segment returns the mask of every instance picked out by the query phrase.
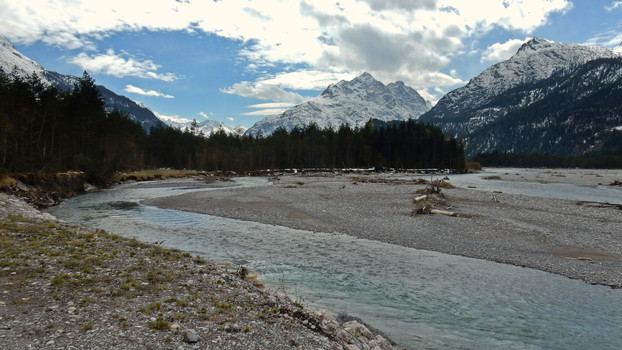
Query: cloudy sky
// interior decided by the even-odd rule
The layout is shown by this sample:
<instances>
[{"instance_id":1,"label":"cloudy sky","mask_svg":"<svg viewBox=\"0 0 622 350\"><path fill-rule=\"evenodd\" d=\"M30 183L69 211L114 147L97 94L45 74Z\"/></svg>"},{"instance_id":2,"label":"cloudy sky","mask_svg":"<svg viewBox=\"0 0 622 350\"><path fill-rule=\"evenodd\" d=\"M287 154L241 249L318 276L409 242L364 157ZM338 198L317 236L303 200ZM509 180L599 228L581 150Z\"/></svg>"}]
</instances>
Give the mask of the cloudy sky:
<instances>
[{"instance_id":1,"label":"cloudy sky","mask_svg":"<svg viewBox=\"0 0 622 350\"><path fill-rule=\"evenodd\" d=\"M82 0L0 0L0 33L26 55L50 70L80 76L85 69L100 83L118 93L145 104L160 115L202 120L207 118L235 125L250 126L259 119L317 95L329 84L351 79L366 71L384 83L402 80L433 103L447 92L463 85L490 65L510 57L524 41L532 37L540 37L559 42L590 43L612 48L622 43L622 1L598 0L257 0L110 0L102 1Z\"/></svg>"}]
</instances>

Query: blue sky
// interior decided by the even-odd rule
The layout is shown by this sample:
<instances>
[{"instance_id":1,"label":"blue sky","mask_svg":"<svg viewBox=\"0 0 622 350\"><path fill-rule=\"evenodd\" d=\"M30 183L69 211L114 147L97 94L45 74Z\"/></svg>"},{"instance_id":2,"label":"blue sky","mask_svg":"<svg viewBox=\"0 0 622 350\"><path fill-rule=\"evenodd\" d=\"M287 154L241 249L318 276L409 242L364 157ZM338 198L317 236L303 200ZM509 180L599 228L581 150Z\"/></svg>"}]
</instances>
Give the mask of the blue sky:
<instances>
[{"instance_id":1,"label":"blue sky","mask_svg":"<svg viewBox=\"0 0 622 350\"><path fill-rule=\"evenodd\" d=\"M319 94L328 84L351 79L366 71L384 83L402 80L433 103L447 92L463 85L490 65L510 57L524 41L532 37L540 37L559 42L585 43L614 48L622 42L622 1L600 0L362 0L312 1L260 0L158 0L142 1L0 0L0 13L4 14L0 26L0 32L23 53L50 70L80 76L85 69L101 84L147 106L159 115L197 120L212 119L232 125L252 126L254 122Z\"/></svg>"}]
</instances>

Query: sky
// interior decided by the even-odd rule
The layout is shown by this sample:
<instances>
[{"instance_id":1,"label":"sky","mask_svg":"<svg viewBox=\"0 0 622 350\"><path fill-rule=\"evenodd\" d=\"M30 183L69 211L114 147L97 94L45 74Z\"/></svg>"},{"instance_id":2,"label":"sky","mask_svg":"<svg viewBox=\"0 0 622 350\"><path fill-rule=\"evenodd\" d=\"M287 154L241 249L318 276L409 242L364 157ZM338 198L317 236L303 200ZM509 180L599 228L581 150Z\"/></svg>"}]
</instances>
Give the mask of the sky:
<instances>
[{"instance_id":1,"label":"sky","mask_svg":"<svg viewBox=\"0 0 622 350\"><path fill-rule=\"evenodd\" d=\"M145 105L161 116L201 121L207 119L249 127L259 120L318 95L330 84L352 79L366 71L385 84L400 80L417 90L424 98L434 103L446 93L465 84L491 65L511 57L523 42L536 36L557 42L582 43L614 48L622 42L622 1L600 0L323 0L105 0L0 0L0 33L21 52L51 71L80 76L85 69L99 84Z\"/></svg>"}]
</instances>

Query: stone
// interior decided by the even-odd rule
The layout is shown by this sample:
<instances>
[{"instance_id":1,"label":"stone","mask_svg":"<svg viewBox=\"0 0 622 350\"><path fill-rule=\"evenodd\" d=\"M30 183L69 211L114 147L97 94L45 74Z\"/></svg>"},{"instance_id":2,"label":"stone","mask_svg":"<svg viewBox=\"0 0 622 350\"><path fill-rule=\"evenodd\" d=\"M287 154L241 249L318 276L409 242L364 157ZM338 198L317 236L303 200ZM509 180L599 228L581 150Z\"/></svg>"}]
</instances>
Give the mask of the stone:
<instances>
[{"instance_id":1,"label":"stone","mask_svg":"<svg viewBox=\"0 0 622 350\"><path fill-rule=\"evenodd\" d=\"M357 346L353 344L347 344L344 346L344 350L359 350L361 349Z\"/></svg>"},{"instance_id":2,"label":"stone","mask_svg":"<svg viewBox=\"0 0 622 350\"><path fill-rule=\"evenodd\" d=\"M375 339L374 339L369 342L369 346L373 349L384 350L392 350L393 348L389 341L379 335L377 335Z\"/></svg>"},{"instance_id":3,"label":"stone","mask_svg":"<svg viewBox=\"0 0 622 350\"><path fill-rule=\"evenodd\" d=\"M352 333L346 330L341 330L337 333L336 338L339 340L344 343L349 344L350 344L356 341L356 339Z\"/></svg>"},{"instance_id":4,"label":"stone","mask_svg":"<svg viewBox=\"0 0 622 350\"><path fill-rule=\"evenodd\" d=\"M370 332L368 328L361 324L356 321L351 321L343 324L343 328L357 337L361 337L367 340L371 340L375 338L372 332Z\"/></svg>"},{"instance_id":5,"label":"stone","mask_svg":"<svg viewBox=\"0 0 622 350\"><path fill-rule=\"evenodd\" d=\"M187 343L196 343L200 340L199 339L197 332L193 329L188 329L184 331L183 332L183 341Z\"/></svg>"}]
</instances>

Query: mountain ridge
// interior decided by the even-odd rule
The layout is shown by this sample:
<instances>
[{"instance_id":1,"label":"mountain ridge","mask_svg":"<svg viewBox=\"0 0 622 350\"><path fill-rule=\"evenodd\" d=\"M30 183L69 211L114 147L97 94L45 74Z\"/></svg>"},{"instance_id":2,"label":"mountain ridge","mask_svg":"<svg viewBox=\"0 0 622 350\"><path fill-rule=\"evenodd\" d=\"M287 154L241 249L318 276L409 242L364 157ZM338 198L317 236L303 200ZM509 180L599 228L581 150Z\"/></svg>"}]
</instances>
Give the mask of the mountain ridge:
<instances>
[{"instance_id":1,"label":"mountain ridge","mask_svg":"<svg viewBox=\"0 0 622 350\"><path fill-rule=\"evenodd\" d=\"M581 130L590 130L596 134L606 134L612 123L622 122L596 115L591 119L582 114L580 106L591 105L590 99L608 90L617 91L617 75L598 73L604 71L614 72L621 55L603 47L578 44L555 43L545 39L535 38L521 46L514 56L485 70L466 85L447 94L428 112L420 117L422 121L439 126L444 132L459 136L467 142L467 155L496 150L500 151L553 153L563 155L579 155L601 147L603 142ZM556 124L573 123L572 115L581 114L576 126L564 128ZM565 105L558 104L558 99L565 99ZM558 111L549 111L552 106L557 106ZM546 133L540 125L548 125ZM533 106L550 112L543 113Z\"/></svg>"},{"instance_id":2,"label":"mountain ridge","mask_svg":"<svg viewBox=\"0 0 622 350\"><path fill-rule=\"evenodd\" d=\"M515 55L509 59L493 65L471 80L463 87L453 90L442 97L432 109L422 116L422 120L434 123L444 123L443 119L459 119L459 115L466 110L479 107L489 101L491 97L499 94L521 84L543 79L550 77L556 70L566 68L598 58L617 57L616 53L603 47L578 44L562 44L539 38L534 38L521 46ZM455 133L468 134L469 130L459 128L446 127L445 130Z\"/></svg>"},{"instance_id":3,"label":"mountain ridge","mask_svg":"<svg viewBox=\"0 0 622 350\"><path fill-rule=\"evenodd\" d=\"M242 136L247 129L242 126L232 126L218 121L207 119L200 122L195 120L191 120L184 118L169 117L163 116L158 116L159 119L169 126L182 131L186 131L194 133L198 135L209 136L220 131L224 131L226 134ZM192 123L196 123L195 127Z\"/></svg>"},{"instance_id":4,"label":"mountain ridge","mask_svg":"<svg viewBox=\"0 0 622 350\"><path fill-rule=\"evenodd\" d=\"M269 135L280 127L290 130L296 127L302 127L313 123L322 128L332 127L337 128L344 124L354 127L363 126L368 120L373 118L384 121L416 119L431 107L429 102L425 101L417 92L400 81L385 85L377 80L370 74L366 72L350 81L340 81L330 85L318 96L293 107L280 114L272 115L262 119L246 131L246 135Z\"/></svg>"},{"instance_id":5,"label":"mountain ridge","mask_svg":"<svg viewBox=\"0 0 622 350\"><path fill-rule=\"evenodd\" d=\"M34 74L38 76L44 84L55 84L64 91L68 91L74 88L79 82L79 78L71 75L65 75L57 72L49 71L37 62L27 57L17 50L7 39L0 35L0 67L4 69L7 74L16 74L24 78ZM130 118L141 125L147 131L154 127L159 127L165 124L150 110L146 107L139 104L125 96L116 93L102 85L96 85L105 104L105 109L109 112L115 109L127 113Z\"/></svg>"}]
</instances>

